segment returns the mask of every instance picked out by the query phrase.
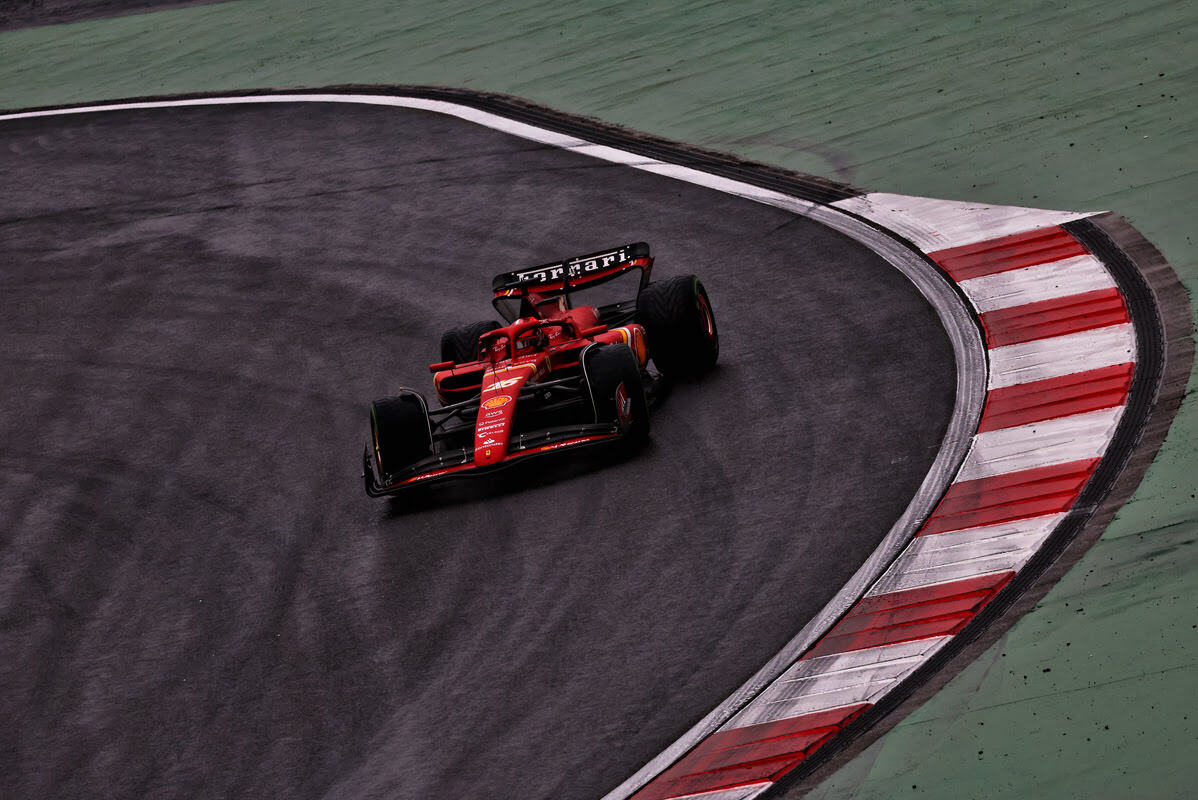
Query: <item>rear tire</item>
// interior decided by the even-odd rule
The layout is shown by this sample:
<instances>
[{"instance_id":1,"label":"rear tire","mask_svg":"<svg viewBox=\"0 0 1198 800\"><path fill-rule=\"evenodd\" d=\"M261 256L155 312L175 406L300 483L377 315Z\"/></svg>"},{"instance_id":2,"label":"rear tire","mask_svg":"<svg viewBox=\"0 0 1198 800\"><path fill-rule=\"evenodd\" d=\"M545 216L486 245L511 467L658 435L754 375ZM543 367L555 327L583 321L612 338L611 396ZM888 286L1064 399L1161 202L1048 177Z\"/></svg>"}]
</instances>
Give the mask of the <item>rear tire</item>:
<instances>
[{"instance_id":1,"label":"rear tire","mask_svg":"<svg viewBox=\"0 0 1198 800\"><path fill-rule=\"evenodd\" d=\"M399 395L380 399L373 402L370 409L372 441L375 463L380 476L393 474L432 454L432 440L427 408L424 398L416 392L402 390Z\"/></svg>"},{"instance_id":2,"label":"rear tire","mask_svg":"<svg viewBox=\"0 0 1198 800\"><path fill-rule=\"evenodd\" d=\"M472 362L478 359L478 340L480 336L501 327L499 323L492 320L487 320L455 328L444 333L441 339L441 361L451 361L456 364Z\"/></svg>"},{"instance_id":3,"label":"rear tire","mask_svg":"<svg viewBox=\"0 0 1198 800\"><path fill-rule=\"evenodd\" d=\"M647 439L649 432L649 414L638 363L631 349L624 344L597 344L585 348L582 358L585 378L595 412L595 422L600 423L616 423L628 445L639 445Z\"/></svg>"},{"instance_id":4,"label":"rear tire","mask_svg":"<svg viewBox=\"0 0 1198 800\"><path fill-rule=\"evenodd\" d=\"M700 377L712 369L718 360L719 348L718 331L713 311L701 281L695 275L686 275L648 284L638 297L636 320L646 328L650 354L659 371L670 379L691 380Z\"/></svg>"}]
</instances>

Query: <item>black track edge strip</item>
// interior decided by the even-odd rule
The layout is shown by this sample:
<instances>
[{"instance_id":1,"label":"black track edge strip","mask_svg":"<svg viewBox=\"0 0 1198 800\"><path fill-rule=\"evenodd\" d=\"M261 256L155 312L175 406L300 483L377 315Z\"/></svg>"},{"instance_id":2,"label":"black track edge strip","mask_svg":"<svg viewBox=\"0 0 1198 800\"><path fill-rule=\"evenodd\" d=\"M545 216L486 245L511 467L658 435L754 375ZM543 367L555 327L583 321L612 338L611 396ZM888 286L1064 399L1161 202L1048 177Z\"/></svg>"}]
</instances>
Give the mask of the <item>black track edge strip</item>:
<instances>
[{"instance_id":1,"label":"black track edge strip","mask_svg":"<svg viewBox=\"0 0 1198 800\"><path fill-rule=\"evenodd\" d=\"M1051 589L1101 535L1117 511L1131 497L1160 448L1181 403L1193 363L1192 314L1187 293L1164 257L1137 231L1118 215L1107 213L1062 225L1108 268L1125 299L1135 330L1138 359L1125 411L1106 453L1068 515L1018 574L982 611L932 658L853 721L803 763L764 792L761 797L798 797L832 774L931 697L1001 637Z\"/></svg>"},{"instance_id":2,"label":"black track edge strip","mask_svg":"<svg viewBox=\"0 0 1198 800\"><path fill-rule=\"evenodd\" d=\"M445 101L501 115L507 118L665 162L688 166L723 177L744 182L824 205L863 194L864 190L833 180L747 160L729 154L684 144L591 118L562 112L511 95L450 87L396 85L392 86L347 84L316 88L280 89L242 89L227 91L124 98L116 100L8 110L2 113L22 113L131 103L267 95L331 94L336 93L368 95L398 96Z\"/></svg>"}]
</instances>

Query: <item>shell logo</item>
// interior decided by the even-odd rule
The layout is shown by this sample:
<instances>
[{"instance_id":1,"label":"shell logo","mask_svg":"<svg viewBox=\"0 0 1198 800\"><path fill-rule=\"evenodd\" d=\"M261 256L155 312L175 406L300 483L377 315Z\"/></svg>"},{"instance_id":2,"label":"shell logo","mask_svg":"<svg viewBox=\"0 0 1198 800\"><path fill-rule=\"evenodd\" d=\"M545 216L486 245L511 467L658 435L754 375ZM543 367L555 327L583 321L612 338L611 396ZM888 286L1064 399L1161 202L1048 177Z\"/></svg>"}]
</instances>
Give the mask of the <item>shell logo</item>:
<instances>
[{"instance_id":1,"label":"shell logo","mask_svg":"<svg viewBox=\"0 0 1198 800\"><path fill-rule=\"evenodd\" d=\"M507 395L498 395L487 400L482 403L482 407L489 409L495 409L506 405L511 401L511 397Z\"/></svg>"},{"instance_id":2,"label":"shell logo","mask_svg":"<svg viewBox=\"0 0 1198 800\"><path fill-rule=\"evenodd\" d=\"M614 329L621 337L622 342L628 345L633 352L641 366L644 367L648 361L648 352L643 331L639 326L637 327L622 327Z\"/></svg>"}]
</instances>

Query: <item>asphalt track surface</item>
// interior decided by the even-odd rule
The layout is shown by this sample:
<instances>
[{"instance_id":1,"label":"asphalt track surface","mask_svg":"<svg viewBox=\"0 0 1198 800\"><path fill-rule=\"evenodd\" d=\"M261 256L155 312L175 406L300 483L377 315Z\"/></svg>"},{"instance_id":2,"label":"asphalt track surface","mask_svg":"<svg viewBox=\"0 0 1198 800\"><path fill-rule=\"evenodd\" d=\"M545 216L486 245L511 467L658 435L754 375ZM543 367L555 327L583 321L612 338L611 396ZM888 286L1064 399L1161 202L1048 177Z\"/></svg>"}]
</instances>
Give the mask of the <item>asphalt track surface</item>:
<instances>
[{"instance_id":1,"label":"asphalt track surface","mask_svg":"<svg viewBox=\"0 0 1198 800\"><path fill-rule=\"evenodd\" d=\"M416 110L304 104L113 112L0 123L0 402L0 507L5 509L0 559L0 795L7 797L598 797L622 781L733 691L832 597L903 512L936 454L954 399L953 353L936 316L902 274L849 238L787 212ZM489 277L504 270L643 238L653 245L659 277L695 271L705 280L721 327L721 366L703 382L677 387L654 417L651 446L626 462L563 462L409 501L368 500L358 477L368 401L404 385L428 389L442 329L488 316Z\"/></svg>"}]
</instances>

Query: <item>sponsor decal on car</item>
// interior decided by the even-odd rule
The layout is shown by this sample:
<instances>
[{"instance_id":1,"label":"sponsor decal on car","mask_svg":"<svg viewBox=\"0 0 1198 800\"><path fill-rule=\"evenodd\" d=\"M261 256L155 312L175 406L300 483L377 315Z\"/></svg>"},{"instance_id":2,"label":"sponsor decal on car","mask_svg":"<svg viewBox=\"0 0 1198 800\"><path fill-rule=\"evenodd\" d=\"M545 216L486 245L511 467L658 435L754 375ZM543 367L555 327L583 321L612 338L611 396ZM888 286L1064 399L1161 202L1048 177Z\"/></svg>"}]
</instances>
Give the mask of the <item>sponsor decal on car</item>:
<instances>
[{"instance_id":1,"label":"sponsor decal on car","mask_svg":"<svg viewBox=\"0 0 1198 800\"><path fill-rule=\"evenodd\" d=\"M487 409L495 409L503 407L510 402L512 398L508 395L499 395L492 397L482 403L482 406Z\"/></svg>"},{"instance_id":2,"label":"sponsor decal on car","mask_svg":"<svg viewBox=\"0 0 1198 800\"><path fill-rule=\"evenodd\" d=\"M523 379L520 377L513 377L492 383L488 388L499 389L508 388L518 383Z\"/></svg>"},{"instance_id":3,"label":"sponsor decal on car","mask_svg":"<svg viewBox=\"0 0 1198 800\"><path fill-rule=\"evenodd\" d=\"M613 435L604 435L600 436L594 436L575 439L549 444L538 447L531 451L536 453L559 449L610 438Z\"/></svg>"},{"instance_id":4,"label":"sponsor decal on car","mask_svg":"<svg viewBox=\"0 0 1198 800\"><path fill-rule=\"evenodd\" d=\"M503 416L503 412L500 410L492 410L485 412L482 416L483 419L493 419L498 418Z\"/></svg>"},{"instance_id":5,"label":"sponsor decal on car","mask_svg":"<svg viewBox=\"0 0 1198 800\"><path fill-rule=\"evenodd\" d=\"M648 359L648 353L643 328L638 325L615 328L611 330L620 336L621 342L629 346L641 367L646 366Z\"/></svg>"},{"instance_id":6,"label":"sponsor decal on car","mask_svg":"<svg viewBox=\"0 0 1198 800\"><path fill-rule=\"evenodd\" d=\"M616 407L618 419L621 425L627 424L631 417L632 407L632 403L624 384L622 381L616 388L615 395Z\"/></svg>"},{"instance_id":7,"label":"sponsor decal on car","mask_svg":"<svg viewBox=\"0 0 1198 800\"><path fill-rule=\"evenodd\" d=\"M576 259L558 264L550 265L516 273L515 278L522 283L548 283L558 281L565 277L572 279L585 275L602 271L630 260L626 249L621 249L599 254L583 259Z\"/></svg>"}]
</instances>

